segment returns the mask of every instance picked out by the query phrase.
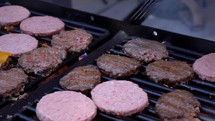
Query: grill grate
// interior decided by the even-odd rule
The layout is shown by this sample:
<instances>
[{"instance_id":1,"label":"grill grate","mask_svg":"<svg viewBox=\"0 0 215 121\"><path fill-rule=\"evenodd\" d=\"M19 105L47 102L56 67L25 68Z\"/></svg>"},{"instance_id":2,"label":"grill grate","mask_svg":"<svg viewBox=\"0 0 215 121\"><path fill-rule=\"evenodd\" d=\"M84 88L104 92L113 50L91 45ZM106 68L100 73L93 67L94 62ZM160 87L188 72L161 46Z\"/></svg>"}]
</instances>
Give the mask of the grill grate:
<instances>
[{"instance_id":1,"label":"grill grate","mask_svg":"<svg viewBox=\"0 0 215 121\"><path fill-rule=\"evenodd\" d=\"M62 64L60 64L58 68L55 69L57 70L51 73L50 76L55 74L59 69L66 65L69 65L78 61L78 57L86 53L88 54L89 53L93 51L97 47L106 42L106 40L105 40L110 34L109 30L108 30L104 28L92 25L77 21L75 21L67 19L60 18L65 24L65 29L67 30L71 30L77 28L81 28L92 34L94 38L92 42L89 46L88 49L78 53L70 53L68 54L66 59L64 60ZM39 76L41 75L29 74L28 73L29 78L29 82L25 87L24 92L20 93L22 94L25 93L29 91L32 91L33 87L34 87L47 78L43 77ZM51 40L51 36L49 37L37 37L37 38L39 41L39 47L43 46L50 45ZM0 36L5 34L12 33L21 33L21 31L18 26L14 26L14 27L11 31L7 31L3 28L0 29ZM14 101L9 101L10 99L11 98L7 99L0 99L0 109L5 106L9 104ZM30 10L31 14L31 16L37 16L48 15L43 13L37 12ZM13 67L17 67L17 58L13 58L13 62L9 65L11 65L10 68ZM8 3L0 2L0 6L11 5Z\"/></svg>"},{"instance_id":2,"label":"grill grate","mask_svg":"<svg viewBox=\"0 0 215 121\"><path fill-rule=\"evenodd\" d=\"M209 82L203 81L196 77L187 83L185 84L181 84L173 88L168 87L164 85L158 84L148 79L144 71L147 64L142 64L141 70L138 74L128 78L124 78L138 84L147 93L149 97L149 101L150 105L143 112L127 117L118 117L107 114L99 111L94 121L101 121L105 120L112 121L154 121L160 120L154 109L156 102L161 95L168 92L172 91L174 88L179 89L184 89L189 91L194 94L201 103L202 105L200 109L201 113L197 115L200 120L207 121L211 121L215 119L214 114L215 116L215 84ZM110 40L107 44L97 49L96 52L91 54L81 62L74 65L70 67L66 73L60 75L58 78L54 79L56 82L55 88L51 91L45 91L47 92L62 91L58 84L58 80L75 67L78 66L89 65L87 64L96 65L94 60L104 53L109 53L124 56L122 51L122 47L125 42L129 40L129 39L118 40L118 38L116 39ZM185 61L191 64L198 58L202 56L202 54L181 48L174 46L167 42L163 42L167 47L167 48L170 53L169 59L173 59ZM39 121L36 117L35 110L36 103L38 102L38 99L32 103L30 103L18 113L13 116L12 121ZM102 76L102 81L107 81L113 79L106 76ZM114 41L120 41L119 44L113 44ZM110 43L112 40L112 45L115 45L113 49Z\"/></svg>"}]
</instances>

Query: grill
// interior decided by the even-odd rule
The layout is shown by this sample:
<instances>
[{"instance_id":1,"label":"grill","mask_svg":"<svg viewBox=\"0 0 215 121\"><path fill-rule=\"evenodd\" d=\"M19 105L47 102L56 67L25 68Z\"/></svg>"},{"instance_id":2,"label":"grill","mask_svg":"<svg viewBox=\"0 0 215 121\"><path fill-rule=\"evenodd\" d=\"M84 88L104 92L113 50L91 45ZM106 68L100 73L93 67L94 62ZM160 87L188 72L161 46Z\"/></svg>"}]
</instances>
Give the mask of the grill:
<instances>
[{"instance_id":1,"label":"grill","mask_svg":"<svg viewBox=\"0 0 215 121\"><path fill-rule=\"evenodd\" d=\"M66 23L66 29L83 28L94 36L93 42L89 47L89 49L78 53L70 53L68 56L55 72L53 72L48 78L43 78L39 75L29 75L31 81L26 87L24 93L27 93L27 97L15 102L5 101L0 101L0 120L23 121L38 121L35 112L35 107L40 98L46 94L57 91L61 91L64 90L59 87L59 80L77 66L95 65L95 59L105 53L110 53L125 56L121 50L124 43L133 38L140 37L157 40L165 44L166 45L170 55L169 60L180 60L185 61L191 65L198 58L210 52L214 52L215 44L214 42L177 34L144 26L129 25L124 22L114 20L78 11L55 6L50 4L41 2L36 0L32 1L28 0L21 0L17 1L7 0L2 1L9 1L13 4L18 4L27 7L31 12L31 16L46 15L50 15L58 17ZM138 84L144 91L148 93L150 105L143 112L127 117L118 117L101 112L98 112L94 121L151 121L160 120L154 109L157 99L164 93L170 92L174 89L184 89L189 91L194 94L201 103L201 113L197 116L204 121L213 121L215 118L215 84L201 80L197 77L185 84L181 84L173 88L168 87L164 85L157 84L147 78L145 71L145 66L148 64L143 64L139 73L126 79ZM40 42L40 47L44 44L50 44L50 37L43 37L41 38L37 38ZM89 56L78 62L78 57L86 52ZM112 79L111 77L103 76L101 81L107 81ZM16 26L12 32L14 33L19 33L20 31ZM9 33L1 28L0 35ZM0 6L8 5L8 3L0 2ZM110 38L114 36L114 38Z\"/></svg>"},{"instance_id":2,"label":"grill","mask_svg":"<svg viewBox=\"0 0 215 121\"><path fill-rule=\"evenodd\" d=\"M58 70L67 65L71 65L73 63L77 62L79 57L84 54L92 52L96 47L106 42L106 39L110 34L109 30L105 28L94 25L89 24L78 21L77 21L70 19L60 18L65 24L65 29L67 30L71 30L75 28L81 28L92 34L94 38L93 42L92 42L88 48L88 49L78 53L73 52L68 54L66 59L64 60L62 64L61 63L57 69L56 67L56 71L52 72L53 73L49 76L50 78L54 77L54 76ZM47 77L42 77L41 75L29 74L28 73L29 78L29 82L25 87L24 92L21 93L21 94L30 92L38 87L39 87L40 82L46 82L43 80L48 80ZM37 38L39 41L39 47L44 46L50 45L51 40L51 36L49 37L37 37ZM21 33L21 31L18 26L15 26L12 30L8 31L5 29L4 28L0 29L0 35L2 35L10 33ZM7 99L1 99L0 102L0 109L4 107L9 104L13 103L15 102L11 101L11 98ZM40 16L47 15L47 14L36 11L29 9L31 13L31 16ZM17 58L13 57L10 65L10 69L12 67L17 67ZM10 5L10 3L0 2L0 6ZM13 96L16 98L18 98L19 97Z\"/></svg>"},{"instance_id":3,"label":"grill","mask_svg":"<svg viewBox=\"0 0 215 121\"><path fill-rule=\"evenodd\" d=\"M148 64L142 64L141 70L138 74L128 78L124 78L138 84L149 96L149 101L150 105L143 112L127 117L118 117L106 114L102 112L98 112L96 117L93 121L101 121L105 120L110 121L153 121L160 120L154 109L157 99L164 93L170 92L174 89L184 89L189 91L194 94L201 103L202 105L200 109L201 113L197 115L201 120L206 121L210 121L214 120L215 110L215 93L214 88L215 90L215 84L209 82L203 81L196 77L187 83L185 84L181 84L173 88L168 87L164 85L158 84L153 82L148 79L145 73L145 66ZM63 72L56 77L40 88L32 94L38 94L37 96L33 96L28 99L29 100L19 112L14 114L11 119L13 121L39 121L36 117L35 111L35 107L40 98L46 94L56 91L64 90L59 87L59 79L61 78L69 72L76 67L80 66L89 65L96 65L94 60L103 54L106 53L116 54L121 56L125 56L122 51L122 45L132 38L136 38L136 36L128 37L125 33L121 31L112 39L105 44L97 49L87 57L81 61L69 67L69 69ZM202 54L194 51L175 46L169 41L161 41L166 45L168 50L170 54L169 60L180 60L188 62L188 64L192 64L196 59L202 56ZM102 76L102 82L107 81L113 79L106 76Z\"/></svg>"}]
</instances>

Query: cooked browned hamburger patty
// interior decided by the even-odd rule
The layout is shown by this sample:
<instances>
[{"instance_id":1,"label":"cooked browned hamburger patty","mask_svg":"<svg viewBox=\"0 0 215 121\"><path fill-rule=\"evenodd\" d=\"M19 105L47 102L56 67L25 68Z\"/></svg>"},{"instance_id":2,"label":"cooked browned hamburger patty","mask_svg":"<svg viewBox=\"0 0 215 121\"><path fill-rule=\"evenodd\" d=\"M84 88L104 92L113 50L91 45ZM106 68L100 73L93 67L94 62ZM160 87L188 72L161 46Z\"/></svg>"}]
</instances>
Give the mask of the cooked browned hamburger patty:
<instances>
[{"instance_id":1,"label":"cooked browned hamburger patty","mask_svg":"<svg viewBox=\"0 0 215 121\"><path fill-rule=\"evenodd\" d=\"M149 62L154 60L158 60L169 57L168 56L168 52L166 48L162 43L155 41L145 39L141 38L138 38L131 40L126 43L123 47L123 52L128 56L144 62Z\"/></svg>"},{"instance_id":2,"label":"cooked browned hamburger patty","mask_svg":"<svg viewBox=\"0 0 215 121\"><path fill-rule=\"evenodd\" d=\"M105 82L97 85L91 92L92 98L94 102L99 109L100 110L105 112L109 114L117 115L122 116L128 116L138 112L140 112L144 110L144 108L148 106L148 97L146 93L136 84L132 82L124 80L113 80Z\"/></svg>"},{"instance_id":3,"label":"cooked browned hamburger patty","mask_svg":"<svg viewBox=\"0 0 215 121\"><path fill-rule=\"evenodd\" d=\"M58 91L60 92L56 92L43 96L37 104L36 109L36 114L40 121L92 121L93 119L96 115L97 111L96 106L92 100L86 96L81 93L76 92L72 91Z\"/></svg>"},{"instance_id":4,"label":"cooked browned hamburger patty","mask_svg":"<svg viewBox=\"0 0 215 121\"><path fill-rule=\"evenodd\" d=\"M18 60L18 64L28 73L32 72L36 74L42 75L43 76L47 76L54 70L55 70L58 65L62 63L62 62L66 57L66 51L62 50L59 50L55 48L47 47L41 47L43 48L38 48L34 50L29 53L22 55Z\"/></svg>"},{"instance_id":5,"label":"cooked browned hamburger patty","mask_svg":"<svg viewBox=\"0 0 215 121\"><path fill-rule=\"evenodd\" d=\"M20 56L22 54L27 53L31 51L36 48L37 48L38 44L38 40L31 36L26 34L10 33L12 34L7 34L0 36L0 51L7 52L11 53L13 56Z\"/></svg>"},{"instance_id":6,"label":"cooked browned hamburger patty","mask_svg":"<svg viewBox=\"0 0 215 121\"><path fill-rule=\"evenodd\" d=\"M168 121L198 121L198 119L194 117L200 112L199 107L200 107L200 103L190 92L183 90L178 90L178 89L169 93L163 94L158 100L156 104L155 109L156 111L163 120Z\"/></svg>"},{"instance_id":7,"label":"cooked browned hamburger patty","mask_svg":"<svg viewBox=\"0 0 215 121\"><path fill-rule=\"evenodd\" d=\"M138 72L141 65L142 64L138 61L137 60L126 57L121 56L117 55L107 54L103 54L103 55L99 57L96 61L97 61L97 64L101 71L102 72L105 74L109 75L111 77L115 78L122 77L126 77L137 73Z\"/></svg>"},{"instance_id":8,"label":"cooked browned hamburger patty","mask_svg":"<svg viewBox=\"0 0 215 121\"><path fill-rule=\"evenodd\" d=\"M86 30L80 29L74 29L76 30L64 31L60 32L60 34L53 36L53 39L51 41L52 46L59 49L64 49L68 51L69 52L80 52L82 50L87 49L88 45L92 42L93 38L93 36L85 31Z\"/></svg>"},{"instance_id":9,"label":"cooked browned hamburger patty","mask_svg":"<svg viewBox=\"0 0 215 121\"><path fill-rule=\"evenodd\" d=\"M192 77L193 77L194 73L193 69L185 62L173 60L174 61L169 61L159 60L149 64L146 68L146 72L147 76L149 76L150 79L158 83L161 83L173 85L180 83L189 81Z\"/></svg>"},{"instance_id":10,"label":"cooked browned hamburger patty","mask_svg":"<svg viewBox=\"0 0 215 121\"><path fill-rule=\"evenodd\" d=\"M0 7L0 27L2 26L13 25L17 25L23 20L29 17L30 15L29 9L28 11L26 8L25 8L21 6L15 5L9 5L11 6L6 6Z\"/></svg>"},{"instance_id":11,"label":"cooked browned hamburger patty","mask_svg":"<svg viewBox=\"0 0 215 121\"><path fill-rule=\"evenodd\" d=\"M24 21L21 22L20 27L21 31L25 33L29 34L33 36L50 36L58 33L62 30L64 29L64 25L66 25L61 20L55 17L49 16L35 16L24 20Z\"/></svg>"},{"instance_id":12,"label":"cooked browned hamburger patty","mask_svg":"<svg viewBox=\"0 0 215 121\"><path fill-rule=\"evenodd\" d=\"M24 87L27 82L27 77L28 77L24 72L24 71L18 68L13 68L9 70L0 70L0 97L5 97L13 95L11 94L19 93Z\"/></svg>"},{"instance_id":13,"label":"cooked browned hamburger patty","mask_svg":"<svg viewBox=\"0 0 215 121\"><path fill-rule=\"evenodd\" d=\"M78 67L74 69L69 73L67 75L60 79L60 86L65 89L69 90L85 92L90 90L96 86L99 82L100 84L101 75L100 71L97 68L89 66L81 66L83 67Z\"/></svg>"},{"instance_id":14,"label":"cooked browned hamburger patty","mask_svg":"<svg viewBox=\"0 0 215 121\"><path fill-rule=\"evenodd\" d=\"M203 80L206 80L211 82L215 82L215 53L212 53L205 55L202 57L196 60L193 65L193 68L195 72L199 77L200 78Z\"/></svg>"}]
</instances>

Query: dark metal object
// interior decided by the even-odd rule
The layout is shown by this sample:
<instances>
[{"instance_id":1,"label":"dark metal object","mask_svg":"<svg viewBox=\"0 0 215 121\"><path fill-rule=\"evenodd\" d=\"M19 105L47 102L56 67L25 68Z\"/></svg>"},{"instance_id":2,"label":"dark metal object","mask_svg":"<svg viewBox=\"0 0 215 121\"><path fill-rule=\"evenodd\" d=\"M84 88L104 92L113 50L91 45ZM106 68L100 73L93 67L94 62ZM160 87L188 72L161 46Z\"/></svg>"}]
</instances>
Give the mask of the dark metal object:
<instances>
[{"instance_id":1,"label":"dark metal object","mask_svg":"<svg viewBox=\"0 0 215 121\"><path fill-rule=\"evenodd\" d=\"M144 0L141 4L130 13L124 20L130 24L140 25L138 24L140 24L146 19L149 12L153 6L158 0Z\"/></svg>"}]
</instances>

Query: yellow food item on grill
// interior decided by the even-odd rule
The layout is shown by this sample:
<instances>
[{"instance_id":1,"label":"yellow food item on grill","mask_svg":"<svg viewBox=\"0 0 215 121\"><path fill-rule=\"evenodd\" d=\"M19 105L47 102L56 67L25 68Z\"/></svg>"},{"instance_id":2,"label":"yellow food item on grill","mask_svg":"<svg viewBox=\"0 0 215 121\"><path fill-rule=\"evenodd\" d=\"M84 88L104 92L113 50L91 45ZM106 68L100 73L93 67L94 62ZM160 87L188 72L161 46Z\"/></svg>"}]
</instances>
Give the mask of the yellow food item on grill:
<instances>
[{"instance_id":1,"label":"yellow food item on grill","mask_svg":"<svg viewBox=\"0 0 215 121\"><path fill-rule=\"evenodd\" d=\"M9 56L13 55L12 54L7 52L1 52L0 50L0 67L8 60Z\"/></svg>"}]
</instances>

